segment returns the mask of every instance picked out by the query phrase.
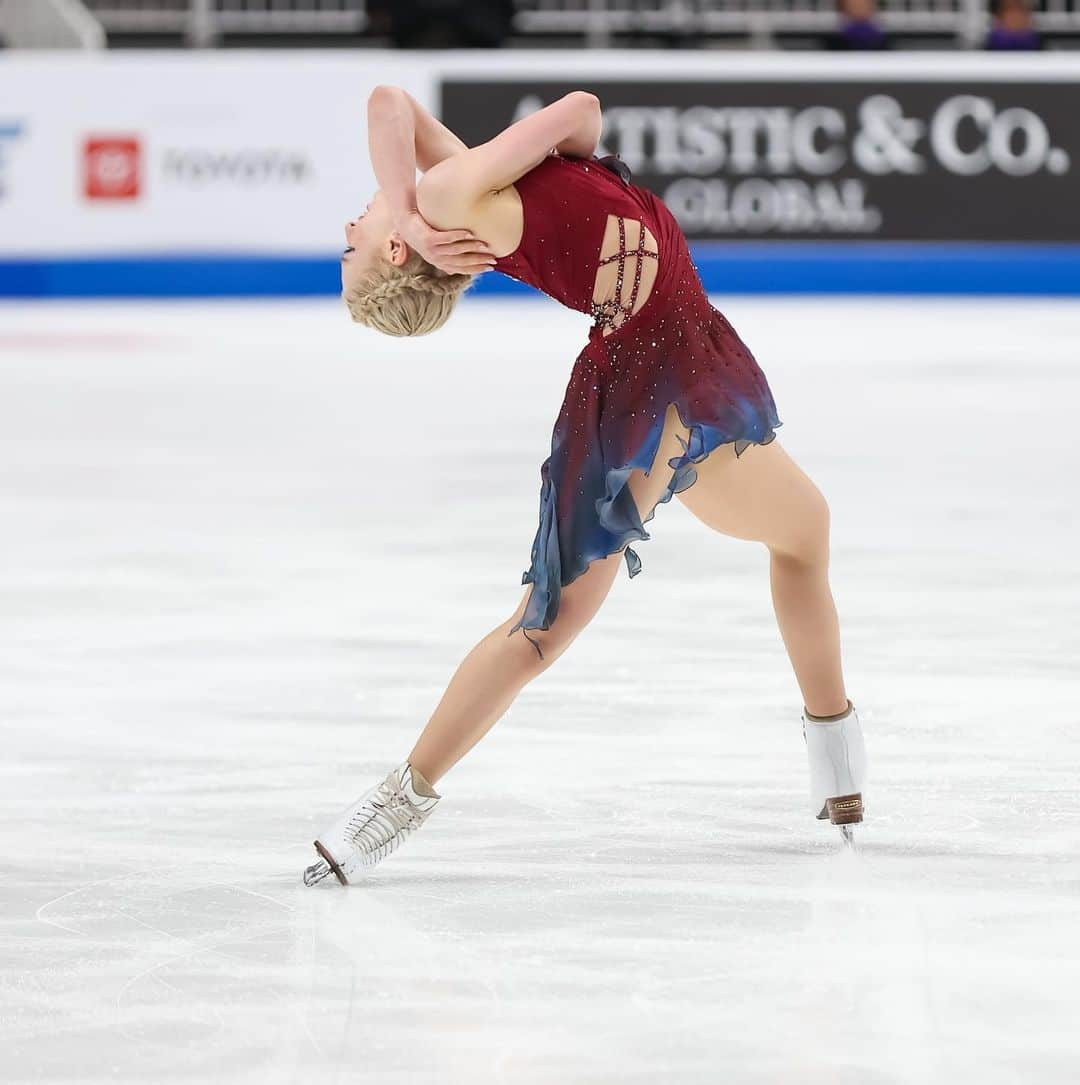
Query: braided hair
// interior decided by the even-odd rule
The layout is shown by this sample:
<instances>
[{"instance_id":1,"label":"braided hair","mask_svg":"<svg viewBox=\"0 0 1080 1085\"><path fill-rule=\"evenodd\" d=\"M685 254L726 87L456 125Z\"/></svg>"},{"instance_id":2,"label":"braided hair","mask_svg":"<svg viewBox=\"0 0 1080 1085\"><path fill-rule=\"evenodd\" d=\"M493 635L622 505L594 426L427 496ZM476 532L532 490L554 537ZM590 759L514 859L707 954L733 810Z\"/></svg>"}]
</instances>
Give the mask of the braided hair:
<instances>
[{"instance_id":1,"label":"braided hair","mask_svg":"<svg viewBox=\"0 0 1080 1085\"><path fill-rule=\"evenodd\" d=\"M448 274L440 271L415 252L411 252L405 264L399 267L380 259L363 283L343 295L353 320L388 335L400 337L425 335L435 331L447 321L458 298L476 277L466 274Z\"/></svg>"}]
</instances>

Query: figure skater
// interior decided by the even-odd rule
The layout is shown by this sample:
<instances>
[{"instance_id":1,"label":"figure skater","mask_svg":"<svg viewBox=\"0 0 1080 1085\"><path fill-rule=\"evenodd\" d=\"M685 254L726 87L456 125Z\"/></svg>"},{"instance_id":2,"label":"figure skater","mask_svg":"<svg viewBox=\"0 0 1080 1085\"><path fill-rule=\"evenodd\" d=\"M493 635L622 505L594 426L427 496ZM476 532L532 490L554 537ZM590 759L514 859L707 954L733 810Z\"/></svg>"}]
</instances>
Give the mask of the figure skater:
<instances>
[{"instance_id":1,"label":"figure skater","mask_svg":"<svg viewBox=\"0 0 1080 1085\"><path fill-rule=\"evenodd\" d=\"M423 335L439 329L474 276L493 267L594 318L587 341L574 363L541 478L539 524L521 583L528 586L515 612L467 653L407 758L338 817L314 843L320 858L303 873L309 886L333 873L343 885L390 853L425 821L441 797L433 785L503 716L522 688L558 659L601 607L624 557L631 578L642 564L629 543L650 538L644 524L675 494L704 525L727 535L764 544L769 549L771 590L779 628L804 702L801 717L809 763L811 813L849 832L863 817L865 754L858 716L844 689L837 614L828 581L829 511L823 495L774 438L780 423L768 383L748 349L706 296L677 221L656 194L632 184L627 166L615 156L595 157L603 119L597 97L579 90L516 122L488 142L470 149L399 87L379 86L368 99L369 149L379 188L363 215L347 224L342 269L343 295L354 320L392 336Z\"/></svg>"}]
</instances>

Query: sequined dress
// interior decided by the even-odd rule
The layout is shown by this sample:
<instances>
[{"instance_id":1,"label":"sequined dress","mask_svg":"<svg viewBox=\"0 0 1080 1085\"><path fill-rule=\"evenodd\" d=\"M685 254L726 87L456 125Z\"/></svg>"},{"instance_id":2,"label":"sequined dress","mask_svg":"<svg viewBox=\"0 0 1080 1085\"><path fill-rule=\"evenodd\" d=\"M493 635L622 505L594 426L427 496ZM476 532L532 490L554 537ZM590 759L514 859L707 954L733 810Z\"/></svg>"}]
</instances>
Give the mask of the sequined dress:
<instances>
[{"instance_id":1,"label":"sequined dress","mask_svg":"<svg viewBox=\"0 0 1080 1085\"><path fill-rule=\"evenodd\" d=\"M539 523L522 584L533 584L522 617L509 632L549 629L558 614L561 592L595 560L624 549L630 578L641 572L641 560L628 543L651 538L645 527L658 506L697 481L694 466L720 445L733 442L737 456L750 444L769 444L781 424L770 389L754 358L724 316L709 303L677 221L657 195L632 183L626 165L615 158L573 159L553 154L515 182L523 206L524 228L518 249L497 261L495 268L594 318L587 342L576 359L553 432L550 456L542 463ZM681 455L667 461L673 472L666 491L642 520L626 482L635 469L648 470L657 454L668 404L675 403L689 434ZM607 258L618 263L617 298L598 305L592 299L609 215L619 219L621 261L617 253ZM655 260L656 277L645 301L632 316L645 260ZM645 233L633 224L644 223L655 239L655 252ZM629 246L625 239L631 231L638 240Z\"/></svg>"}]
</instances>

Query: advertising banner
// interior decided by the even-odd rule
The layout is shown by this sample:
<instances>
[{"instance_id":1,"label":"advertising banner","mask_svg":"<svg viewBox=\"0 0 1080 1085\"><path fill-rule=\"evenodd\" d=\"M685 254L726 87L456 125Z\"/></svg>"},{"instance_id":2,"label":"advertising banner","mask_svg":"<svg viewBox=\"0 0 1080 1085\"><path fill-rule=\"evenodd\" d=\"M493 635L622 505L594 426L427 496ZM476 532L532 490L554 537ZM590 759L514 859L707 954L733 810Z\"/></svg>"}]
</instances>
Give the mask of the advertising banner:
<instances>
[{"instance_id":1,"label":"advertising banner","mask_svg":"<svg viewBox=\"0 0 1080 1085\"><path fill-rule=\"evenodd\" d=\"M599 96L605 111L601 152L619 154L634 171L634 180L661 195L690 238L728 240L961 241L1080 241L1080 124L1080 72L1076 81L936 81L743 79L589 79L587 89ZM445 77L440 84L441 118L470 145L490 138L505 126L581 86L579 80L507 79Z\"/></svg>"},{"instance_id":2,"label":"advertising banner","mask_svg":"<svg viewBox=\"0 0 1080 1085\"><path fill-rule=\"evenodd\" d=\"M702 278L712 290L1080 293L1080 214L1076 197L1080 152L1080 56L894 55L886 57L645 51L475 51L285 50L201 52L0 53L0 296L335 293L344 223L366 205L377 186L367 149L366 98L379 83L401 86L471 145L485 141L516 119L577 88L597 93L605 110L601 153L617 153L672 209L691 241ZM502 275L480 278L477 294L519 287Z\"/></svg>"},{"instance_id":3,"label":"advertising banner","mask_svg":"<svg viewBox=\"0 0 1080 1085\"><path fill-rule=\"evenodd\" d=\"M364 121L366 97L379 81L410 82L408 69L393 70L344 55L142 55L66 56L0 62L0 254L78 254L227 252L234 253L331 253L341 240L343 222L363 208L376 186L368 159ZM416 93L429 97L425 79Z\"/></svg>"}]
</instances>

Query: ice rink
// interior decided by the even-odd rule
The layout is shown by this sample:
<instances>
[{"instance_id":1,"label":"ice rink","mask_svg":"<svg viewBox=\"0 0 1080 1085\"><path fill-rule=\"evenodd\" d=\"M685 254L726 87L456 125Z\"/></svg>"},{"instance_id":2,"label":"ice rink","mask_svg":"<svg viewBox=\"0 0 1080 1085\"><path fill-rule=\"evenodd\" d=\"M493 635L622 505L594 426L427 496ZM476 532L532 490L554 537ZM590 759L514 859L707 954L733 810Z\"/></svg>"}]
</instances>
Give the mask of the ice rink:
<instances>
[{"instance_id":1,"label":"ice rink","mask_svg":"<svg viewBox=\"0 0 1080 1085\"><path fill-rule=\"evenodd\" d=\"M854 855L807 808L800 700L771 611L765 548L710 533L676 499L658 509L633 582L623 567L603 610L560 661L525 690L492 733L439 783L443 800L421 833L356 887L301 885L313 838L331 816L405 757L463 655L516 607L537 521L541 463L587 319L544 301L470 300L438 336L400 343L351 326L337 301L0 306L0 498L2 513L0 1004L4 1082L622 1085L682 1082L733 1085L1065 1085L1080 1066L1080 787L1080 515L1077 508L1080 302L715 299L758 356L784 423L777 437L827 495L833 515L832 581L842 624L847 688L861 715L870 759L867 818Z\"/></svg>"}]
</instances>

